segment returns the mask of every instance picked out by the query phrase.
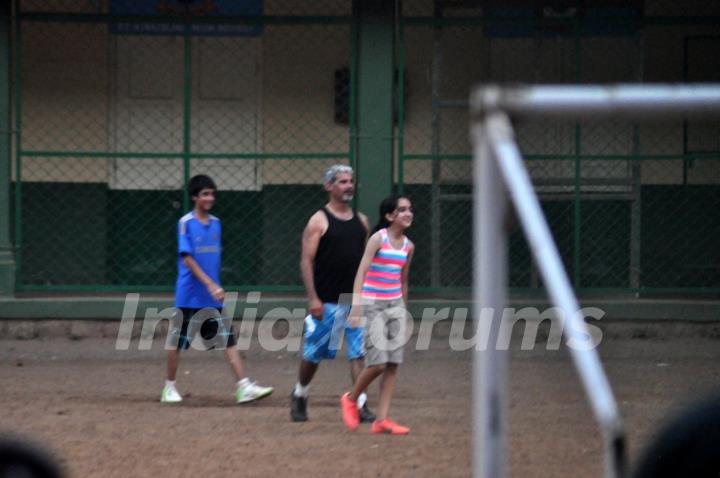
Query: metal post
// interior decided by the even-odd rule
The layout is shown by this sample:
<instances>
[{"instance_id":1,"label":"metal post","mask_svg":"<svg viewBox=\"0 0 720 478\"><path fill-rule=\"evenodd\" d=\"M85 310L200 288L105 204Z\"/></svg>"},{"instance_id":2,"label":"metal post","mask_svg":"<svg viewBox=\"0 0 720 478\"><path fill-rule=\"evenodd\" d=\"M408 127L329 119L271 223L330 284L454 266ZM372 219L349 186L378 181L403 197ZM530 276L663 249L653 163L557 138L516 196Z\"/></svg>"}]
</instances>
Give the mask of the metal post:
<instances>
[{"instance_id":1,"label":"metal post","mask_svg":"<svg viewBox=\"0 0 720 478\"><path fill-rule=\"evenodd\" d=\"M358 45L357 68L357 107L356 112L357 150L356 161L357 205L358 209L368 215L371 224L377 220L377 209L382 199L392 192L393 180L394 133L393 126L393 92L395 25L396 3L380 0L353 0L353 18L357 23Z\"/></svg>"},{"instance_id":2,"label":"metal post","mask_svg":"<svg viewBox=\"0 0 720 478\"><path fill-rule=\"evenodd\" d=\"M440 131L441 100L440 95L440 71L442 63L441 39L442 27L436 23L433 26L433 49L431 94L432 108L431 129L432 127L431 148L432 159L431 164L431 246L430 250L431 258L431 287L440 287L440 235L441 219L440 188L439 184L441 172L441 166L439 157L441 132ZM436 0L434 19L437 23L442 16L442 8Z\"/></svg>"},{"instance_id":3,"label":"metal post","mask_svg":"<svg viewBox=\"0 0 720 478\"><path fill-rule=\"evenodd\" d=\"M582 171L582 125L578 122L575 123L574 168L573 211L573 238L572 261L572 271L573 283L575 287L580 287L581 283L581 231L582 227L581 223L582 217L581 191ZM574 23L575 43L575 82L579 84L582 82L582 39L579 24L577 20Z\"/></svg>"},{"instance_id":4,"label":"metal post","mask_svg":"<svg viewBox=\"0 0 720 478\"><path fill-rule=\"evenodd\" d=\"M473 462L474 476L481 478L502 478L505 474L505 425L507 352L497 349L496 344L502 322L502 315L507 302L507 235L504 224L506 197L497 163L494 159L490 142L494 133L488 120L473 126L472 133L475 162L473 166L474 184L473 224L475 245L473 257L473 310L476 344L473 363L473 421L474 425Z\"/></svg>"},{"instance_id":5,"label":"metal post","mask_svg":"<svg viewBox=\"0 0 720 478\"><path fill-rule=\"evenodd\" d=\"M632 288L637 290L640 286L641 264L641 232L642 198L641 162L639 158L639 132L636 124L633 128L633 155L631 167L631 185L632 197L631 201L630 248L629 285Z\"/></svg>"},{"instance_id":6,"label":"metal post","mask_svg":"<svg viewBox=\"0 0 720 478\"><path fill-rule=\"evenodd\" d=\"M397 31L396 37L397 39L396 51L397 56L398 78L397 92L398 96L396 100L397 107L398 123L397 148L398 156L397 161L398 167L397 182L398 180L397 190L398 194L404 194L404 184L405 180L404 173L404 142L405 120L405 52L405 40L404 33L405 25L402 19L402 2L398 0L396 17Z\"/></svg>"},{"instance_id":7,"label":"metal post","mask_svg":"<svg viewBox=\"0 0 720 478\"><path fill-rule=\"evenodd\" d=\"M640 133L638 124L633 124L633 131L632 143L631 184L632 197L631 206L630 245L630 259L629 282L630 287L636 289L640 288L641 260L641 219L642 205L641 201L642 195L641 164L639 157L640 153ZM642 31L637 41L638 57L637 66L638 64L637 78L638 82L642 83L644 79L644 53Z\"/></svg>"},{"instance_id":8,"label":"metal post","mask_svg":"<svg viewBox=\"0 0 720 478\"><path fill-rule=\"evenodd\" d=\"M190 178L191 133L191 116L192 94L192 71L191 67L192 57L192 38L190 30L190 26L187 22L184 29L183 44L183 127L183 212L187 212L191 207L187 186Z\"/></svg>"},{"instance_id":9,"label":"metal post","mask_svg":"<svg viewBox=\"0 0 720 478\"><path fill-rule=\"evenodd\" d=\"M720 111L720 84L710 84L693 85L651 85L621 84L609 86L590 86L548 85L529 87L502 88L494 86L490 86L477 90L473 99L476 114L491 111L503 111L512 116L521 115L525 118L559 118L563 119L612 117L634 119L661 115L663 118L676 117L701 117L709 115L717 116Z\"/></svg>"},{"instance_id":10,"label":"metal post","mask_svg":"<svg viewBox=\"0 0 720 478\"><path fill-rule=\"evenodd\" d=\"M14 240L15 262L15 285L22 284L23 228L22 199L22 165L23 157L22 128L22 96L23 92L22 69L22 32L23 24L19 17L20 9L20 4L19 0L15 4L15 12L17 19L15 27L15 43L14 47L15 57L14 71L15 83L15 151L15 223Z\"/></svg>"},{"instance_id":11,"label":"metal post","mask_svg":"<svg viewBox=\"0 0 720 478\"><path fill-rule=\"evenodd\" d=\"M13 248L11 241L10 224L11 152L11 86L11 17L11 2L5 2L0 8L0 295L14 295L15 283L15 266Z\"/></svg>"},{"instance_id":12,"label":"metal post","mask_svg":"<svg viewBox=\"0 0 720 478\"><path fill-rule=\"evenodd\" d=\"M683 186L687 186L688 174L688 161L687 157L688 151L688 141L689 127L687 119L683 118L683 138L682 149L683 157L682 162L683 168L682 172L683 176L682 182ZM688 75L689 71L689 48L688 39L686 36L683 40L683 82L686 83L689 81Z\"/></svg>"}]
</instances>

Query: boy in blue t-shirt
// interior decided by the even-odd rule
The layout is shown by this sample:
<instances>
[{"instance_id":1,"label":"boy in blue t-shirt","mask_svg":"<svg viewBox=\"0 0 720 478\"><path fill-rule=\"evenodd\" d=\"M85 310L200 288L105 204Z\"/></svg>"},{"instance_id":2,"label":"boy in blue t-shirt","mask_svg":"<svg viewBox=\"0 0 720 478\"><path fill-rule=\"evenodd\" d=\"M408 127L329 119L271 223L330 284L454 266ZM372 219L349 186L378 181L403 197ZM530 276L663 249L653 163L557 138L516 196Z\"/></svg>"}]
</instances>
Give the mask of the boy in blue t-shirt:
<instances>
[{"instance_id":1,"label":"boy in blue t-shirt","mask_svg":"<svg viewBox=\"0 0 720 478\"><path fill-rule=\"evenodd\" d=\"M178 221L178 275L175 292L175 306L182 315L182 325L177 315L172 322L168 340L167 361L167 379L161 395L161 403L179 403L183 399L175 387L176 374L179 360L179 350L188 348L198 331L202 339L201 349L209 350L213 348L224 349L237 380L236 403L245 403L269 396L274 390L270 387L262 387L250 381L244 373L242 360L237 349L235 332L232 327L232 318L222 317L221 313L224 297L224 289L220 286L221 242L221 224L218 218L208 213L215 201L216 185L209 176L197 175L189 180L188 191L195 208Z\"/></svg>"}]
</instances>

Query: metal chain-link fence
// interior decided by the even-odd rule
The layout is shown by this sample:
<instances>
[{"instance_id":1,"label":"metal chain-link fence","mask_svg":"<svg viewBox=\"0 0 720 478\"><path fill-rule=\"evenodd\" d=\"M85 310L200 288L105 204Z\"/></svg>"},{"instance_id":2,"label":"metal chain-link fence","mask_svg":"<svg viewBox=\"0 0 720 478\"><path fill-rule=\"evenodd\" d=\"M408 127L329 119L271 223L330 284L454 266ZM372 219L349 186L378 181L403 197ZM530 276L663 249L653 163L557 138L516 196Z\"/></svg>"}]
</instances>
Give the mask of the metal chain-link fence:
<instances>
[{"instance_id":1,"label":"metal chain-link fence","mask_svg":"<svg viewBox=\"0 0 720 478\"><path fill-rule=\"evenodd\" d=\"M300 236L307 218L327 200L321 184L323 170L333 163L349 163L351 32L349 2L254 2L263 9L245 22L223 22L222 11L196 25L143 10L141 3L180 8L178 2L113 2L23 2L16 23L16 61L15 230L19 290L71 289L116 290L133 287L171 291L176 273L176 222L192 206L184 187L189 177L199 173L211 175L220 190L213 213L223 221L223 282L234 287L270 290L300 290L299 264ZM233 2L215 2L217 9L228 7L233 14ZM85 13L82 18L57 13Z\"/></svg>"},{"instance_id":2,"label":"metal chain-link fence","mask_svg":"<svg viewBox=\"0 0 720 478\"><path fill-rule=\"evenodd\" d=\"M676 3L660 1L630 2L625 6L569 7L540 9L517 2L512 6L475 6L470 2L430 2L405 4L402 43L405 89L398 180L417 205L416 226L410 232L421 251L410 282L424 288L447 290L471 285L471 188L470 148L467 138L467 94L474 83L608 83L720 81L720 67L710 58L720 39L708 23L690 15L720 15L719 7L693 1L680 13ZM639 291L664 290L718 290L720 286L720 250L713 244L720 225L720 123L664 123L661 119L637 125L614 121L564 122L557 121L523 122L515 125L519 143L568 272L576 288ZM521 231L514 229L509 239L510 285L518 291L542 286Z\"/></svg>"},{"instance_id":3,"label":"metal chain-link fence","mask_svg":"<svg viewBox=\"0 0 720 478\"><path fill-rule=\"evenodd\" d=\"M319 176L332 163L354 164L354 69L356 57L351 0L216 2L101 0L22 0L15 16L15 71L14 220L18 289L171 290L176 271L175 222L192 206L183 188L190 176L202 172L214 177L220 190L214 212L224 223L223 282L240 289L301 290L298 268L301 231L309 215L326 200ZM410 281L415 289L467 290L471 281L472 186L467 104L469 88L480 82L581 83L720 81L720 71L714 55L720 44L713 18L720 18L720 8L713 2L653 0L625 3L597 1L538 8L535 3L419 1L403 2L397 30L398 100L395 182L414 202L417 217L409 234L418 246ZM714 245L720 226L720 126L719 122L645 123L543 121L516 124L517 136L570 277L578 288L625 290L720 290L720 249ZM518 290L541 287L521 232L515 229L510 238L510 285ZM193 8L207 9L198 22ZM193 23L181 20L193 13Z\"/></svg>"}]
</instances>

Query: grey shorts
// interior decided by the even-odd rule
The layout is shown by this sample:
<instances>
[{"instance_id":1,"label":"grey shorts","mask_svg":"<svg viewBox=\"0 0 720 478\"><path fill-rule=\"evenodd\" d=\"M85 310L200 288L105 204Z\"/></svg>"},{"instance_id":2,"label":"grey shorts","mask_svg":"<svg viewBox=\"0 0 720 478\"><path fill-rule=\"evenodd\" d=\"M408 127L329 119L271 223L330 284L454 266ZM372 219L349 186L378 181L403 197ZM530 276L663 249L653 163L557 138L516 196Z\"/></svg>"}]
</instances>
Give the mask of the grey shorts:
<instances>
[{"instance_id":1,"label":"grey shorts","mask_svg":"<svg viewBox=\"0 0 720 478\"><path fill-rule=\"evenodd\" d=\"M370 366L391 363L400 364L403 360L403 351L406 340L406 328L407 312L402 298L390 300L363 300L363 314L367 321L365 327L365 365Z\"/></svg>"}]
</instances>

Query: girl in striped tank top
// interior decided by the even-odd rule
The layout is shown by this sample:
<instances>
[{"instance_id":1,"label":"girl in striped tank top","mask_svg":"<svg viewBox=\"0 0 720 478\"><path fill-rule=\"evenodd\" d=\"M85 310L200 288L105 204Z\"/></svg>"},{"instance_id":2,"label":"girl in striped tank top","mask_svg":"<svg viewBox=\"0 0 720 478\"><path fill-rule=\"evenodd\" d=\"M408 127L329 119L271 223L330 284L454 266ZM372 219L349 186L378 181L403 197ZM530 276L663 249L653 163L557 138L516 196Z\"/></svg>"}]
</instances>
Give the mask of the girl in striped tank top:
<instances>
[{"instance_id":1,"label":"girl in striped tank top","mask_svg":"<svg viewBox=\"0 0 720 478\"><path fill-rule=\"evenodd\" d=\"M403 359L403 348L406 341L406 308L409 268L414 251L414 244L404 235L404 231L413 223L413 214L411 202L407 197L395 195L384 199L380 206L379 222L368 242L356 275L353 293L353 302L348 321L351 327L360 327L363 318L367 321L365 325L365 368L355 382L353 390L343 395L341 401L344 422L351 431L360 426L356 400L375 379L382 375L376 421L372 424L371 433L408 434L410 428L399 425L387 416L395 386L398 367Z\"/></svg>"}]
</instances>

